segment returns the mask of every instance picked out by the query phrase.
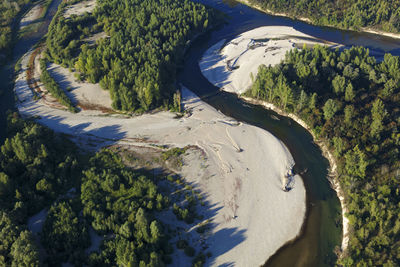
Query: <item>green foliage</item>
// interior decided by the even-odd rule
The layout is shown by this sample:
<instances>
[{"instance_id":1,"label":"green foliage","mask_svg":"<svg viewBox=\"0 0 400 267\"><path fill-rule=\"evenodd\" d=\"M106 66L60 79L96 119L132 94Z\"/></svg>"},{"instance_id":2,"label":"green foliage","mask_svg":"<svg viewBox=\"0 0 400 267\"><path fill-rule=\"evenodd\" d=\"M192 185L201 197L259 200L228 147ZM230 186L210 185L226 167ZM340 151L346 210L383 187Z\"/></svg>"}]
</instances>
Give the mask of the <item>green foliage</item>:
<instances>
[{"instance_id":1,"label":"green foliage","mask_svg":"<svg viewBox=\"0 0 400 267\"><path fill-rule=\"evenodd\" d=\"M50 26L47 42L50 57L56 62L76 68L84 78L93 83L100 82L101 87L110 91L113 108L125 111L146 111L170 103L176 111L180 111L180 96L175 94L174 85L177 67L182 62L185 49L190 39L203 32L215 21L215 12L200 4L189 1L167 0L151 0L147 1L137 0L98 0L98 6L93 15L86 14L81 17L63 18L61 10ZM95 46L90 46L82 41L85 36L104 30L109 37L98 40ZM85 27L91 28L85 33Z\"/></svg>"},{"instance_id":2,"label":"green foliage","mask_svg":"<svg viewBox=\"0 0 400 267\"><path fill-rule=\"evenodd\" d=\"M16 113L8 115L8 137L1 147L0 160L0 266L39 266L39 253L30 232L26 230L25 224L28 217L43 209L45 205L51 202L73 182L73 177L79 176L80 170L77 162L75 149L73 144L67 140L56 135L50 130L31 121L20 119Z\"/></svg>"},{"instance_id":3,"label":"green foliage","mask_svg":"<svg viewBox=\"0 0 400 267\"><path fill-rule=\"evenodd\" d=\"M356 47L341 52L317 45L313 49L291 50L282 63L274 67L261 66L253 86L246 95L268 101L280 106L287 112L296 112L311 128L318 137L326 141L335 156L338 166L338 178L345 193L348 210L348 217L352 227L348 252L338 263L347 266L400 266L399 236L400 230L400 192L398 188L400 164L399 148L400 144L399 124L400 110L398 106L400 102L400 69L399 58L386 54L381 64L368 55L368 49ZM280 96L288 91L294 92L285 107ZM316 68L307 75L304 74L304 65ZM291 90L278 85L284 82ZM301 104L308 98L308 105Z\"/></svg>"},{"instance_id":4,"label":"green foliage","mask_svg":"<svg viewBox=\"0 0 400 267\"><path fill-rule=\"evenodd\" d=\"M310 19L314 24L323 25L330 25L347 29L374 28L389 32L400 32L400 2L396 0L333 0L329 1L321 0L303 0L299 1L295 0L250 0L250 3L256 4L265 9L271 10L275 12L284 13L288 14L294 17L305 17Z\"/></svg>"},{"instance_id":5,"label":"green foliage","mask_svg":"<svg viewBox=\"0 0 400 267\"><path fill-rule=\"evenodd\" d=\"M90 161L89 167L84 173L81 198L83 206L83 215L90 219L92 227L98 232L106 234L114 232L115 238L104 241L105 250L96 261L106 263L110 261L114 264L126 266L140 263L147 264L162 264L161 255L165 254L167 240L163 233L162 224L154 218L154 212L167 206L169 200L158 192L157 186L149 179L130 170L124 166L120 157L109 150L104 150L95 155Z\"/></svg>"},{"instance_id":6,"label":"green foliage","mask_svg":"<svg viewBox=\"0 0 400 267\"><path fill-rule=\"evenodd\" d=\"M373 104L371 112L372 118L371 131L371 135L375 137L379 137L380 132L383 130L383 124L384 120L387 115L383 102L379 99L377 99Z\"/></svg>"},{"instance_id":7,"label":"green foliage","mask_svg":"<svg viewBox=\"0 0 400 267\"><path fill-rule=\"evenodd\" d=\"M0 207L7 212L13 212L19 221L24 221L28 215L32 215L43 207L43 205L49 201L54 200L72 181L71 177L77 176L80 172L74 149L74 145L69 141L56 136L52 131L31 121L25 121L19 118L17 114L11 114L8 120L8 128L9 136L1 147L0 160Z\"/></svg>"},{"instance_id":8,"label":"green foliage","mask_svg":"<svg viewBox=\"0 0 400 267\"><path fill-rule=\"evenodd\" d=\"M42 232L42 243L46 249L48 256L48 261L50 265L58 265L64 262L76 263L80 264L84 258L84 249L89 246L89 237L86 225L79 213L80 210L79 203L75 203L71 200L61 200L52 205L45 220Z\"/></svg>"},{"instance_id":9,"label":"green foliage","mask_svg":"<svg viewBox=\"0 0 400 267\"><path fill-rule=\"evenodd\" d=\"M338 108L334 100L330 99L328 99L323 107L324 115L324 116L326 120L330 120L335 114L338 110Z\"/></svg>"},{"instance_id":10,"label":"green foliage","mask_svg":"<svg viewBox=\"0 0 400 267\"><path fill-rule=\"evenodd\" d=\"M77 109L66 94L59 86L56 81L52 78L47 69L47 63L46 59L41 59L40 62L41 74L40 79L43 83L46 89L50 92L53 97L57 99L60 103L61 104L67 107L70 112L76 113Z\"/></svg>"},{"instance_id":11,"label":"green foliage","mask_svg":"<svg viewBox=\"0 0 400 267\"><path fill-rule=\"evenodd\" d=\"M12 258L11 267L27 266L39 266L39 255L38 250L34 242L32 236L30 232L26 230L21 232L19 236L12 245L10 254Z\"/></svg>"},{"instance_id":12,"label":"green foliage","mask_svg":"<svg viewBox=\"0 0 400 267\"><path fill-rule=\"evenodd\" d=\"M45 253L40 262L45 265L57 266L64 262L79 266L83 265L120 266L164 266L171 263L171 246L168 242L169 237L164 234L165 225L156 218L156 213L169 206L169 198L161 194L157 185L145 175L137 173L125 166L120 156L109 150L102 151L91 157L78 157L75 146L66 139L56 135L51 131L31 121L24 121L15 114L10 114L8 126L8 138L1 147L0 154L0 266L39 266L39 252L25 224L28 217L51 205L40 236ZM104 236L100 249L88 256L84 251L89 245L88 224L99 234ZM68 189L81 183L81 190L77 190L77 196L72 199L66 199L60 196ZM188 205L194 205L192 198L187 197ZM78 159L84 161L78 166ZM83 165L85 169L82 173Z\"/></svg>"}]
</instances>

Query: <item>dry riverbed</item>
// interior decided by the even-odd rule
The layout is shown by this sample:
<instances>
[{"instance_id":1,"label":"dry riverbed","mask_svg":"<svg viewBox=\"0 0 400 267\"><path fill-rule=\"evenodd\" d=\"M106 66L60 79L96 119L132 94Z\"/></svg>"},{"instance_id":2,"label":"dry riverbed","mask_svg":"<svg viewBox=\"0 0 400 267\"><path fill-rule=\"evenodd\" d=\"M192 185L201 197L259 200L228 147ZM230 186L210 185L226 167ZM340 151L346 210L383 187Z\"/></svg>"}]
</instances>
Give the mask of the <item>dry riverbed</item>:
<instances>
[{"instance_id":1,"label":"dry riverbed","mask_svg":"<svg viewBox=\"0 0 400 267\"><path fill-rule=\"evenodd\" d=\"M194 152L187 154L180 172L186 183L193 185L204 195L205 206L199 209L199 213L212 223L212 227L203 235L196 234L194 225L187 227L186 231L193 234L192 244L200 240L211 254L211 258L207 260L207 265L217 266L225 264L239 266L251 266L260 265L288 241L294 239L300 231L305 214L305 189L300 177L296 175L294 188L288 194L282 190L282 179L294 163L291 155L283 143L266 131L225 116L204 102L187 89L182 88L183 105L186 112L183 118L169 112L160 112L133 117L83 110L75 114L62 109L58 109L42 100L34 100L33 93L26 82L26 72L30 51L22 60L22 67L15 84L18 111L25 117L34 117L40 123L58 132L67 134L83 148L95 150L110 145L142 147L146 149L156 146L180 147L193 146L197 147L201 153ZM176 255L175 265L185 266L189 264L189 259L181 254ZM64 71L59 71L60 81L69 79ZM87 86L78 82L77 86Z\"/></svg>"}]
</instances>

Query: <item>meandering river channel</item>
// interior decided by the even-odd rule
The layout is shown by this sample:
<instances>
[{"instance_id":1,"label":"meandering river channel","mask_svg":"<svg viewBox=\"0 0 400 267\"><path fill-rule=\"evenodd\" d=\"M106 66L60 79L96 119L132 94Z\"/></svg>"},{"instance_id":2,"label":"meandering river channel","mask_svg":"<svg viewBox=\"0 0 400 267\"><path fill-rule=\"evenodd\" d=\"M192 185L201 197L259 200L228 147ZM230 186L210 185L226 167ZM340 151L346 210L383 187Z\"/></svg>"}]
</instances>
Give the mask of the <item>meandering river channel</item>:
<instances>
[{"instance_id":1,"label":"meandering river channel","mask_svg":"<svg viewBox=\"0 0 400 267\"><path fill-rule=\"evenodd\" d=\"M335 259L333 250L336 246L340 246L342 237L340 203L335 193L331 188L327 178L328 161L323 157L319 148L313 143L311 135L303 128L292 120L258 106L246 104L234 95L220 91L207 80L201 73L198 63L202 55L209 47L222 39L232 39L240 33L262 26L274 25L291 26L297 30L318 38L350 46L355 45L369 46L372 55L380 58L386 51L396 55L400 55L400 40L385 37L372 34L338 30L330 28L313 26L305 23L286 18L268 15L232 1L208 0L193 0L218 9L226 13L229 17L228 23L216 30L197 39L188 50L183 68L179 73L178 81L197 94L210 104L225 114L239 120L262 128L272 133L285 143L294 157L297 170L309 169L303 176L307 192L307 218L301 236L294 242L285 246L266 262L266 266L331 266ZM0 113L0 139L2 143L6 133L6 110L15 110L14 102L13 81L14 66L19 58L31 48L46 33L48 25L56 10L61 0L55 0L49 9L44 22L38 31L19 40L15 46L13 58L8 65L2 68L0 72Z\"/></svg>"},{"instance_id":2,"label":"meandering river channel","mask_svg":"<svg viewBox=\"0 0 400 267\"><path fill-rule=\"evenodd\" d=\"M266 262L265 266L333 266L335 259L334 250L336 246L340 247L342 238L342 224L340 203L335 192L330 186L327 178L329 163L322 155L321 151L313 142L312 136L303 128L291 119L280 116L272 111L266 110L260 106L250 105L241 100L235 95L223 92L209 82L201 73L198 63L205 51L214 44L223 39L231 40L241 33L262 26L288 26L314 37L348 46L357 45L367 46L370 50L370 54L381 59L386 51L400 56L400 40L373 34L339 30L327 27L312 26L306 23L288 18L268 15L231 0L227 1L215 0L194 0L225 12L229 17L228 24L195 41L187 53L184 66L178 77L179 82L203 98L207 102L225 114L239 120L262 128L272 133L286 144L294 158L298 170L309 169L306 173L302 175L307 193L307 217L300 237L294 242L285 246Z\"/></svg>"}]
</instances>

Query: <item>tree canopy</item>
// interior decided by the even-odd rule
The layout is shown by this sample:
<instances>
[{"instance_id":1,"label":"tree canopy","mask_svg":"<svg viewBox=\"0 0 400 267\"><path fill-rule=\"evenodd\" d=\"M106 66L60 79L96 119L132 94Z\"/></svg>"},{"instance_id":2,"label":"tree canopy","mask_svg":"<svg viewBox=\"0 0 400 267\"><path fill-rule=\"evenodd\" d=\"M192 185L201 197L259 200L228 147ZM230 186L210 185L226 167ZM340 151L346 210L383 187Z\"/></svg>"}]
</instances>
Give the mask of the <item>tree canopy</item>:
<instances>
[{"instance_id":1,"label":"tree canopy","mask_svg":"<svg viewBox=\"0 0 400 267\"><path fill-rule=\"evenodd\" d=\"M307 0L249 0L250 3L259 5L263 8L276 12L285 13L294 17L305 17L309 19L314 23L320 25L328 25L348 29L373 28L389 32L400 33L400 2L396 0Z\"/></svg>"},{"instance_id":2,"label":"tree canopy","mask_svg":"<svg viewBox=\"0 0 400 267\"><path fill-rule=\"evenodd\" d=\"M185 49L192 38L210 28L215 20L215 12L200 4L189 1L167 0L128 0L124 1L112 0L99 0L93 14L87 14L78 17L64 18L61 10L50 26L47 42L48 54L53 61L67 65L76 69L81 74L81 78L93 83L99 82L103 89L109 90L113 103L113 108L124 111L147 110L172 103L175 90L174 85L177 68L182 60ZM108 37L98 40L94 46L88 44L83 41L85 37L100 31L105 31Z\"/></svg>"},{"instance_id":3,"label":"tree canopy","mask_svg":"<svg viewBox=\"0 0 400 267\"><path fill-rule=\"evenodd\" d=\"M294 50L287 53L282 63L272 67L260 66L255 82L246 94L252 97L272 102L288 112L295 112L310 126L315 135L325 141L334 153L338 166L338 179L345 193L345 199L349 212L348 216L351 226L349 250L340 263L345 265L396 266L400 265L399 237L400 229L400 192L398 188L400 176L400 159L399 155L400 135L399 131L400 121L400 75L399 58L386 53L382 62L377 62L375 58L369 56L368 48L356 47L342 51L316 46L312 49ZM310 71L305 72L305 65Z\"/></svg>"}]
</instances>

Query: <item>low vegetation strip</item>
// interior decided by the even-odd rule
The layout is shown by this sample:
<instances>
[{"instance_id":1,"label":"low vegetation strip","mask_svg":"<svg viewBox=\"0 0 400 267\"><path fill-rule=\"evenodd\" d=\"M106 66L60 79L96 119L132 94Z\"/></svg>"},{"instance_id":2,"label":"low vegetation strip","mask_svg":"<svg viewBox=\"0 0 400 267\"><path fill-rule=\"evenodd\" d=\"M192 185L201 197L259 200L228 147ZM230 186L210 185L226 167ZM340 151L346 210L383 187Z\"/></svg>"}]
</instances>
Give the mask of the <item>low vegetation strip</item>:
<instances>
[{"instance_id":1,"label":"low vegetation strip","mask_svg":"<svg viewBox=\"0 0 400 267\"><path fill-rule=\"evenodd\" d=\"M297 114L312 130L316 137L325 141L335 157L338 164L338 179L344 191L348 210L347 216L350 224L350 236L348 249L338 263L345 266L364 265L383 266L398 266L400 262L399 242L400 226L400 194L398 188L400 176L400 163L399 156L400 135L398 131L400 123L400 111L398 105L400 98L400 59L387 53L380 64L375 58L369 56L368 49L359 47L353 47L342 52L315 45L314 49L293 50L287 54L283 62L275 67L261 66L255 82L246 95L275 104L285 111Z\"/></svg>"},{"instance_id":2,"label":"low vegetation strip","mask_svg":"<svg viewBox=\"0 0 400 267\"><path fill-rule=\"evenodd\" d=\"M47 63L46 59L41 59L40 62L41 75L40 78L43 83L45 87L50 93L51 95L57 99L60 103L61 104L67 107L69 111L75 113L79 110L75 107L70 99L53 78L52 78L47 69Z\"/></svg>"}]
</instances>

